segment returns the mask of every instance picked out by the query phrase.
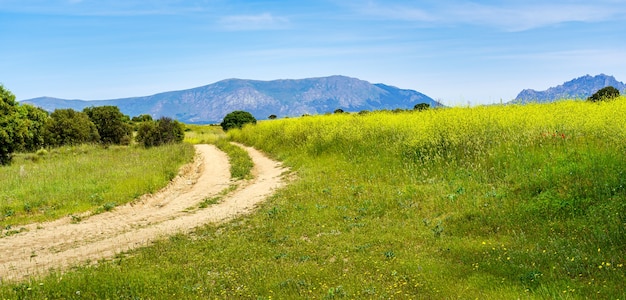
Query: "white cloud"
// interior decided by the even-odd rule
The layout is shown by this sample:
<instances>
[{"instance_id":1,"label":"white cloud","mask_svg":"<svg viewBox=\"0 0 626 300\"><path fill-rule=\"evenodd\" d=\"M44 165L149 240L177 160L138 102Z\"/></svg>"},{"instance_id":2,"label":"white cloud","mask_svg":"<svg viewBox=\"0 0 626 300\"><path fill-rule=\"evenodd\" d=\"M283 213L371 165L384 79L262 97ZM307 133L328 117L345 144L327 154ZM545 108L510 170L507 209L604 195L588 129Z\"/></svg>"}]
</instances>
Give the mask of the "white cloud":
<instances>
[{"instance_id":1,"label":"white cloud","mask_svg":"<svg viewBox=\"0 0 626 300\"><path fill-rule=\"evenodd\" d=\"M287 18L274 16L269 13L262 13L264 14L252 15L234 15L222 17L218 22L221 28L228 30L237 31L259 30L278 29L283 29L289 24L289 20Z\"/></svg>"},{"instance_id":2,"label":"white cloud","mask_svg":"<svg viewBox=\"0 0 626 300\"><path fill-rule=\"evenodd\" d=\"M569 22L598 22L612 20L621 20L626 18L626 0L602 0L591 2L570 0L564 1L513 1L484 3L487 1L451 1L408 3L404 1L387 1L387 2L368 0L367 2L361 1L354 1L347 5L360 14L370 18L412 22L435 26L444 25L476 25L496 27L506 31L521 31Z\"/></svg>"},{"instance_id":3,"label":"white cloud","mask_svg":"<svg viewBox=\"0 0 626 300\"><path fill-rule=\"evenodd\" d=\"M506 5L498 6L470 3L456 5L442 14L450 14L446 18L464 23L477 24L498 27L508 31L520 31L554 25L567 22L598 22L622 17L626 12L625 8L617 8L612 5L602 5L597 3L589 4L566 3L556 4L543 3L535 4Z\"/></svg>"}]
</instances>

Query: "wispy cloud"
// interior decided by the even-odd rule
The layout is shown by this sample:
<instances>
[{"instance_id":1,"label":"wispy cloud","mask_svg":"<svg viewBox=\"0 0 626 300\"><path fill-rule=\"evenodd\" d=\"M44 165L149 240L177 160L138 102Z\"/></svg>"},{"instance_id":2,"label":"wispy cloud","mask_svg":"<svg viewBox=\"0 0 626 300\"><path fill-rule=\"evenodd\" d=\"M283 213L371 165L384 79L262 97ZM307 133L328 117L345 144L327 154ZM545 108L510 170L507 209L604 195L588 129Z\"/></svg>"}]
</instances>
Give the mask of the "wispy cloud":
<instances>
[{"instance_id":1,"label":"wispy cloud","mask_svg":"<svg viewBox=\"0 0 626 300\"><path fill-rule=\"evenodd\" d=\"M626 9L599 3L585 4L587 3L562 3L558 4L552 3L526 3L507 5L488 5L472 3L463 3L448 8L446 12L441 13L447 17L457 22L498 27L508 31L522 31L537 28L555 25L568 22L598 22L623 17L626 13Z\"/></svg>"},{"instance_id":2,"label":"wispy cloud","mask_svg":"<svg viewBox=\"0 0 626 300\"><path fill-rule=\"evenodd\" d=\"M624 55L622 49L602 49L584 48L582 49L576 49L552 51L539 51L528 53L515 53L490 56L492 59L530 61L553 62L578 62L588 64L596 64L600 63L608 65L620 66L622 67L626 66L626 63L614 58Z\"/></svg>"},{"instance_id":3,"label":"wispy cloud","mask_svg":"<svg viewBox=\"0 0 626 300\"><path fill-rule=\"evenodd\" d=\"M267 30L282 29L288 26L289 22L288 18L275 16L269 13L261 13L263 14L251 15L234 15L222 17L218 22L219 26L225 30L238 31L263 30Z\"/></svg>"},{"instance_id":4,"label":"wispy cloud","mask_svg":"<svg viewBox=\"0 0 626 300\"><path fill-rule=\"evenodd\" d=\"M72 0L53 0L49 1L37 0L0 0L0 11L56 15L75 16L131 16L154 15L166 15L185 14L206 11L205 4L197 1L189 1L185 2L174 0L142 1L136 0L120 0L98 1Z\"/></svg>"},{"instance_id":5,"label":"wispy cloud","mask_svg":"<svg viewBox=\"0 0 626 300\"><path fill-rule=\"evenodd\" d=\"M431 22L436 20L438 18L434 12L428 11L428 9L424 8L407 5L390 3L381 4L373 1L370 1L365 4L360 4L356 7L359 12L376 18L409 21Z\"/></svg>"},{"instance_id":6,"label":"wispy cloud","mask_svg":"<svg viewBox=\"0 0 626 300\"><path fill-rule=\"evenodd\" d=\"M300 59L306 59L323 57L328 58L340 58L373 55L379 55L383 56L390 55L396 55L408 52L414 49L407 47L401 47L394 45L382 45L365 47L356 45L350 46L335 46L330 45L326 46L290 47L283 47L271 48L260 50L255 50L236 52L236 56L254 57L256 58L261 57L273 59L295 58Z\"/></svg>"},{"instance_id":7,"label":"wispy cloud","mask_svg":"<svg viewBox=\"0 0 626 300\"><path fill-rule=\"evenodd\" d=\"M569 22L596 22L626 18L626 0L602 0L591 2L584 2L571 0L546 2L538 1L512 1L497 3L481 3L477 1L451 1L407 3L406 1L389 1L385 2L370 0L366 1L353 1L349 4L355 11L367 17L379 19L413 22L428 26L451 25L473 25L495 27L507 31L521 31Z\"/></svg>"}]
</instances>

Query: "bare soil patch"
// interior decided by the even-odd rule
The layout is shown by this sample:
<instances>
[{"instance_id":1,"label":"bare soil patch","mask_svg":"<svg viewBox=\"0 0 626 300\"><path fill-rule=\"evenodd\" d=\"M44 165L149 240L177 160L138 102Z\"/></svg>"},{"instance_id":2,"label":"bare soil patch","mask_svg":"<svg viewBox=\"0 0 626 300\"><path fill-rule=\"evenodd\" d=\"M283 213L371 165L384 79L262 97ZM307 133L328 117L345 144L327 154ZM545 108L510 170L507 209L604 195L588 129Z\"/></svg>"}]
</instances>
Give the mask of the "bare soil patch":
<instances>
[{"instance_id":1,"label":"bare soil patch","mask_svg":"<svg viewBox=\"0 0 626 300\"><path fill-rule=\"evenodd\" d=\"M255 165L253 169L254 179L240 183L239 188L225 196L222 202L203 209L197 209L205 199L217 196L222 191L231 185L228 157L213 145L196 145L196 155L194 162L183 167L177 177L164 189L153 195L145 195L131 204L120 206L109 212L84 217L80 222L75 222L69 217L51 222L32 224L24 226L27 231L0 239L0 281L25 279L30 276L46 272L52 268L61 270L73 265L112 257L118 253L149 245L153 240L178 233L186 233L203 224L225 222L237 216L251 212L256 204L264 200L276 189L284 185L282 166L251 147L240 146L247 150Z\"/></svg>"}]
</instances>

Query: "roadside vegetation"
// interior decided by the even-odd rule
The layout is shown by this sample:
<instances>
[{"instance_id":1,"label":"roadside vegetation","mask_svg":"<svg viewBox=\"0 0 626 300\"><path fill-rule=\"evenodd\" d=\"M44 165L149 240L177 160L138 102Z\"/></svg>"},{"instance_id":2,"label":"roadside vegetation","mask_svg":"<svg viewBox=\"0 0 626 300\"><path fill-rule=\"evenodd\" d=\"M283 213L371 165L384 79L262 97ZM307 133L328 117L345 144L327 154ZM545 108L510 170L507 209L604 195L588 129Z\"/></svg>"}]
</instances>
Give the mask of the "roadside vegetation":
<instances>
[{"instance_id":1,"label":"roadside vegetation","mask_svg":"<svg viewBox=\"0 0 626 300\"><path fill-rule=\"evenodd\" d=\"M77 222L85 212L97 213L112 210L115 206L127 203L144 194L157 191L175 177L181 165L192 160L194 150L191 145L181 143L184 137L183 124L165 117L154 122L150 116L139 116L133 121L114 106L89 107L80 112L70 109L58 109L51 113L29 105L20 105L9 90L0 84L0 236L20 232L15 227L21 224L51 220L70 215ZM135 126L152 128L140 132L135 139L143 148L133 144L133 130ZM161 145L166 145L157 149L143 149Z\"/></svg>"},{"instance_id":2,"label":"roadside vegetation","mask_svg":"<svg viewBox=\"0 0 626 300\"><path fill-rule=\"evenodd\" d=\"M620 97L610 102L572 101L542 104L418 110L411 112L372 112L364 114L337 114L265 121L228 132L228 138L260 149L289 165L298 179L263 203L255 214L225 224L200 228L190 235L178 235L94 266L78 267L64 274L56 272L21 283L4 284L0 288L0 298L235 298L390 299L394 298L565 299L591 298L624 299L626 276L626 124L626 97ZM199 126L187 133L188 139L203 140L215 134L211 127Z\"/></svg>"},{"instance_id":3,"label":"roadside vegetation","mask_svg":"<svg viewBox=\"0 0 626 300\"><path fill-rule=\"evenodd\" d=\"M221 126L213 125L186 125L185 142L195 144L213 144L226 153L228 157L230 165L230 171L232 179L248 179L252 178L251 171L254 165L250 157L245 150L238 146L231 144L225 134Z\"/></svg>"},{"instance_id":4,"label":"roadside vegetation","mask_svg":"<svg viewBox=\"0 0 626 300\"><path fill-rule=\"evenodd\" d=\"M140 147L118 146L105 147L85 144L77 146L67 146L39 151L35 153L16 153L12 165L0 167L0 225L3 233L7 234L19 229L20 224L45 221L68 216L76 216L88 211L95 212L112 209L116 206L130 202L144 194L156 192L163 187L178 174L179 169L182 165L191 161L195 149L189 144L173 144L147 149Z\"/></svg>"},{"instance_id":5,"label":"roadside vegetation","mask_svg":"<svg viewBox=\"0 0 626 300\"><path fill-rule=\"evenodd\" d=\"M145 147L150 147L182 142L184 138L184 125L177 121L163 116L155 122L150 115L142 115L131 118L120 111L118 107L114 106L86 107L83 111L76 111L72 109L57 109L51 113L39 108L27 104L23 106L15 100L15 95L0 84L0 166L11 164L14 152L31 152L48 149L52 147L71 146L86 144L99 144L107 147L111 145L130 145L133 141L133 128L138 132L135 138L136 142Z\"/></svg>"},{"instance_id":6,"label":"roadside vegetation","mask_svg":"<svg viewBox=\"0 0 626 300\"><path fill-rule=\"evenodd\" d=\"M214 144L220 139L225 137L225 134L222 129L219 125L207 125L185 124L185 131L184 142L194 144Z\"/></svg>"}]
</instances>

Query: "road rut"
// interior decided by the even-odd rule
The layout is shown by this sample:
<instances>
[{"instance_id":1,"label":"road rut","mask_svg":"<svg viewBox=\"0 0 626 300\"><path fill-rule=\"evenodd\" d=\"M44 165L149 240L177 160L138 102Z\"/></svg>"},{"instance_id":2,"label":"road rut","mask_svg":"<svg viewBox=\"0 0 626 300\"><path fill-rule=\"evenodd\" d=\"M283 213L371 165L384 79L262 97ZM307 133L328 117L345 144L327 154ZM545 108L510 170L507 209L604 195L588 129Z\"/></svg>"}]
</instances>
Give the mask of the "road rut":
<instances>
[{"instance_id":1,"label":"road rut","mask_svg":"<svg viewBox=\"0 0 626 300\"><path fill-rule=\"evenodd\" d=\"M46 272L52 268L62 270L73 265L112 257L118 253L149 245L154 240L178 233L186 233L203 224L224 222L252 211L257 203L262 201L286 183L282 175L285 170L280 163L272 160L253 148L240 145L248 152L254 163L253 174L255 179L240 182L239 188L225 196L222 202L202 209L197 208L204 200L218 195L232 184L227 156L213 145L196 145L196 155L193 162L183 167L179 175L164 189L153 195L145 195L130 204L117 207L112 211L89 216L78 222L73 222L71 217L45 223L31 224L24 226L27 231L0 239L0 281L11 280L18 280Z\"/></svg>"}]
</instances>

